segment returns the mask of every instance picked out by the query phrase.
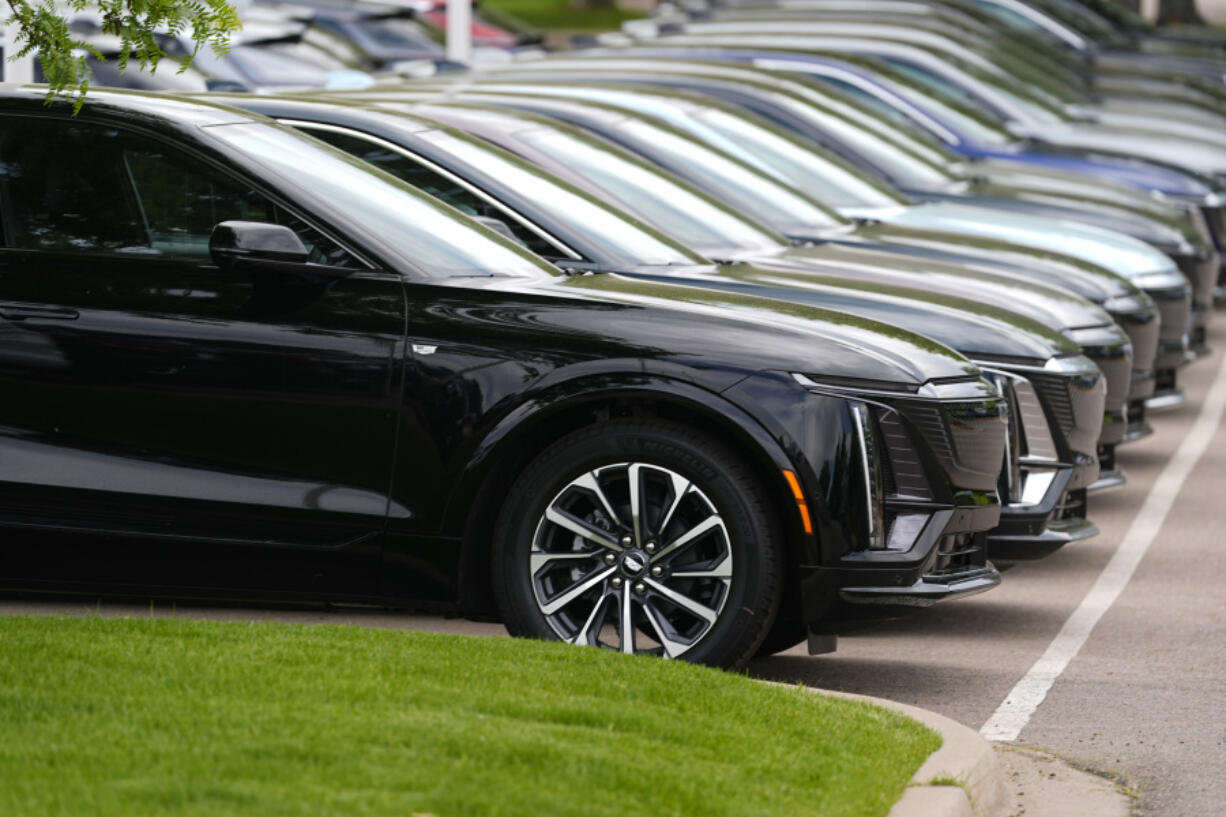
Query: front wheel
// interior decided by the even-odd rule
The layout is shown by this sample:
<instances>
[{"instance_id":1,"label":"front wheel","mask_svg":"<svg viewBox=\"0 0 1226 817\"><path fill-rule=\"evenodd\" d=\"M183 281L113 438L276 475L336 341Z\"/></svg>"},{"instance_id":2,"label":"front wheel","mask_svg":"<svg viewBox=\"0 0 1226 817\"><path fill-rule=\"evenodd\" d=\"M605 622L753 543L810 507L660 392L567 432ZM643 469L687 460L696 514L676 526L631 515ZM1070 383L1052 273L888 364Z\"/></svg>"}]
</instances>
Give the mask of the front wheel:
<instances>
[{"instance_id":1,"label":"front wheel","mask_svg":"<svg viewBox=\"0 0 1226 817\"><path fill-rule=\"evenodd\" d=\"M514 635L555 639L632 653L652 654L726 667L740 666L752 655L774 619L780 598L780 547L775 523L758 480L733 452L706 435L664 421L613 421L572 433L551 446L522 472L507 498L494 543L494 590L508 630Z\"/></svg>"}]
</instances>

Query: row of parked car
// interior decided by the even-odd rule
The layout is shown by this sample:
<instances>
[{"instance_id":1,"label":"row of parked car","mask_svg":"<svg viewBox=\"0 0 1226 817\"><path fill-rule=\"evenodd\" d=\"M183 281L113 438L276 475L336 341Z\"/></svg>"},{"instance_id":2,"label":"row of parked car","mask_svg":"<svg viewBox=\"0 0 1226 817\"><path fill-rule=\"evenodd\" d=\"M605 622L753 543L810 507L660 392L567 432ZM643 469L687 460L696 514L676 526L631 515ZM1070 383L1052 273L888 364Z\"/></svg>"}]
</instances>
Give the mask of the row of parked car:
<instances>
[{"instance_id":1,"label":"row of parked car","mask_svg":"<svg viewBox=\"0 0 1226 817\"><path fill-rule=\"evenodd\" d=\"M1207 32L1155 33L1107 0L779 0L673 10L562 53L525 49L464 69L369 59L343 63L369 79L345 90L304 70L282 90L213 84L187 93L173 72L160 92L93 90L78 115L37 88L6 90L0 100L0 375L11 398L0 409L2 584L8 588L402 604L501 618L512 633L731 666L808 640L810 652L829 651L844 629L995 587L999 565L1033 559L1098 533L1087 513L1092 492L1125 483L1115 449L1152 432L1146 413L1180 403L1179 371L1202 355L1220 284L1226 201L1226 43ZM113 77L141 88L162 81L164 70ZM376 14L356 5L324 16Z\"/></svg>"}]
</instances>

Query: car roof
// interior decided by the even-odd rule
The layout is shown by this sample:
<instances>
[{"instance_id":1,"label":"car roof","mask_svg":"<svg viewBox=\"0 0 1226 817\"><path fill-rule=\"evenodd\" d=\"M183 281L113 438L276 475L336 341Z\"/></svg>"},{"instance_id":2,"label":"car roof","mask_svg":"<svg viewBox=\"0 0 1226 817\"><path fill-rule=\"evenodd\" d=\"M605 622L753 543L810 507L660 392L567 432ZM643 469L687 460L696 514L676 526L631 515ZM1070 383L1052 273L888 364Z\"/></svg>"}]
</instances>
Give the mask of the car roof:
<instances>
[{"instance_id":1,"label":"car roof","mask_svg":"<svg viewBox=\"0 0 1226 817\"><path fill-rule=\"evenodd\" d=\"M339 125L392 127L403 133L419 133L438 128L435 124L405 111L375 107L361 96L345 97L321 95L313 96L302 95L284 96L240 94L217 95L207 94L196 97L205 100L215 100L221 104L232 105L244 111L276 118L300 118Z\"/></svg>"},{"instance_id":2,"label":"car roof","mask_svg":"<svg viewBox=\"0 0 1226 817\"><path fill-rule=\"evenodd\" d=\"M139 120L140 124L162 131L180 131L186 128L235 123L263 119L259 116L236 110L210 101L155 92L91 88L82 105L79 115L85 118L110 117ZM74 102L69 96L53 98L48 102L48 87L40 85L13 86L0 83L0 113L29 113L37 115L71 115Z\"/></svg>"}]
</instances>

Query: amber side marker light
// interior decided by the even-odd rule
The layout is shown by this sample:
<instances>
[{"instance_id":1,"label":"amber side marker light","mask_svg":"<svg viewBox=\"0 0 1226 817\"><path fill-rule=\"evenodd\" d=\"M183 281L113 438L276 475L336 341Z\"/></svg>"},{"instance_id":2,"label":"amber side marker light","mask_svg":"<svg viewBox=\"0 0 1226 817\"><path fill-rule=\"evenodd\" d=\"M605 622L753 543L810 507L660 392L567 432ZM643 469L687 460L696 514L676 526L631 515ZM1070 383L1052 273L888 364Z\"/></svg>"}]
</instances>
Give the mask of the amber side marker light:
<instances>
[{"instance_id":1,"label":"amber side marker light","mask_svg":"<svg viewBox=\"0 0 1226 817\"><path fill-rule=\"evenodd\" d=\"M813 532L809 511L797 477L792 471L783 469L782 473L790 486L792 490L802 521L805 534L812 534Z\"/></svg>"}]
</instances>

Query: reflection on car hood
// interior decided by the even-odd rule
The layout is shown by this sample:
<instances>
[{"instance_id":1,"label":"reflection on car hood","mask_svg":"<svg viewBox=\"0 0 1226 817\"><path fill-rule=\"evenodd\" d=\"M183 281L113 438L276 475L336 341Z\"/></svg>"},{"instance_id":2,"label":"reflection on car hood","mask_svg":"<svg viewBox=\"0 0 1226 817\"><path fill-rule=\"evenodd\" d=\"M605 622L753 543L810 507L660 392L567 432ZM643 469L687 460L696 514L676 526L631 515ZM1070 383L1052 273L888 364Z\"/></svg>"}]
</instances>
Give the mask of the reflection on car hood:
<instances>
[{"instance_id":1,"label":"reflection on car hood","mask_svg":"<svg viewBox=\"0 0 1226 817\"><path fill-rule=\"evenodd\" d=\"M1094 303L1066 289L1043 285L1029 270L1012 268L997 261L975 260L944 261L929 256L938 254L924 251L897 251L881 245L828 243L789 249L786 253L759 262L760 266L800 268L894 285L914 287L964 298L1022 314L1047 326L1062 331L1069 329L1113 323L1111 316Z\"/></svg>"},{"instance_id":2,"label":"reflection on car hood","mask_svg":"<svg viewBox=\"0 0 1226 817\"><path fill-rule=\"evenodd\" d=\"M921 229L1003 241L1099 266L1117 274L1130 277L1146 273L1174 271L1175 267L1172 261L1159 251L1134 238L1112 231L1064 219L1052 219L950 202L934 202L908 207L868 208L847 208L842 211L847 216L879 221L890 226Z\"/></svg>"},{"instance_id":3,"label":"reflection on car hood","mask_svg":"<svg viewBox=\"0 0 1226 817\"><path fill-rule=\"evenodd\" d=\"M774 268L771 261L722 265L713 272L687 277L689 283L832 309L892 324L936 340L970 357L983 356L1024 358L1042 361L1054 356L1078 353L1078 347L1058 332L1017 312L946 293L914 288L914 280L910 286L845 276L836 271L794 260L785 255Z\"/></svg>"},{"instance_id":4,"label":"reflection on car hood","mask_svg":"<svg viewBox=\"0 0 1226 817\"><path fill-rule=\"evenodd\" d=\"M1162 247L1164 252L1175 250L1185 252L1193 251L1186 234L1172 225L1144 215L1107 204L1043 194L1032 194L1026 191L986 184L978 187L974 195L961 198L963 203L1039 218L1072 221L1124 234L1155 247Z\"/></svg>"},{"instance_id":5,"label":"reflection on car hood","mask_svg":"<svg viewBox=\"0 0 1226 817\"><path fill-rule=\"evenodd\" d=\"M745 294L642 280L607 273L568 277L560 286L574 294L646 308L646 312L627 311L624 316L626 337L635 337L647 332L658 333L662 345L715 361L751 354L761 370L795 371L840 378L902 384L915 387L933 379L960 378L978 375L978 369L959 353L928 338L891 325L840 312ZM664 274L710 272L712 267L646 268ZM602 332L614 331L619 319L611 315L601 317Z\"/></svg>"},{"instance_id":6,"label":"reflection on car hood","mask_svg":"<svg viewBox=\"0 0 1226 817\"><path fill-rule=\"evenodd\" d=\"M1161 161L1210 175L1226 173L1226 150L1214 145L1169 134L1158 134L1115 130L1092 124L1080 123L1060 123L1055 125L1045 125L1041 130L1031 135L1045 143L1066 147L1100 150Z\"/></svg>"},{"instance_id":7,"label":"reflection on car hood","mask_svg":"<svg viewBox=\"0 0 1226 817\"><path fill-rule=\"evenodd\" d=\"M1180 170L1122 156L1110 156L1070 147L1060 152L1050 149L1037 148L1021 144L985 154L993 159L1060 171L1068 171L1104 178L1117 183L1127 184L1146 191L1158 191L1166 195L1210 206L1221 204L1212 181L1203 181Z\"/></svg>"}]
</instances>

